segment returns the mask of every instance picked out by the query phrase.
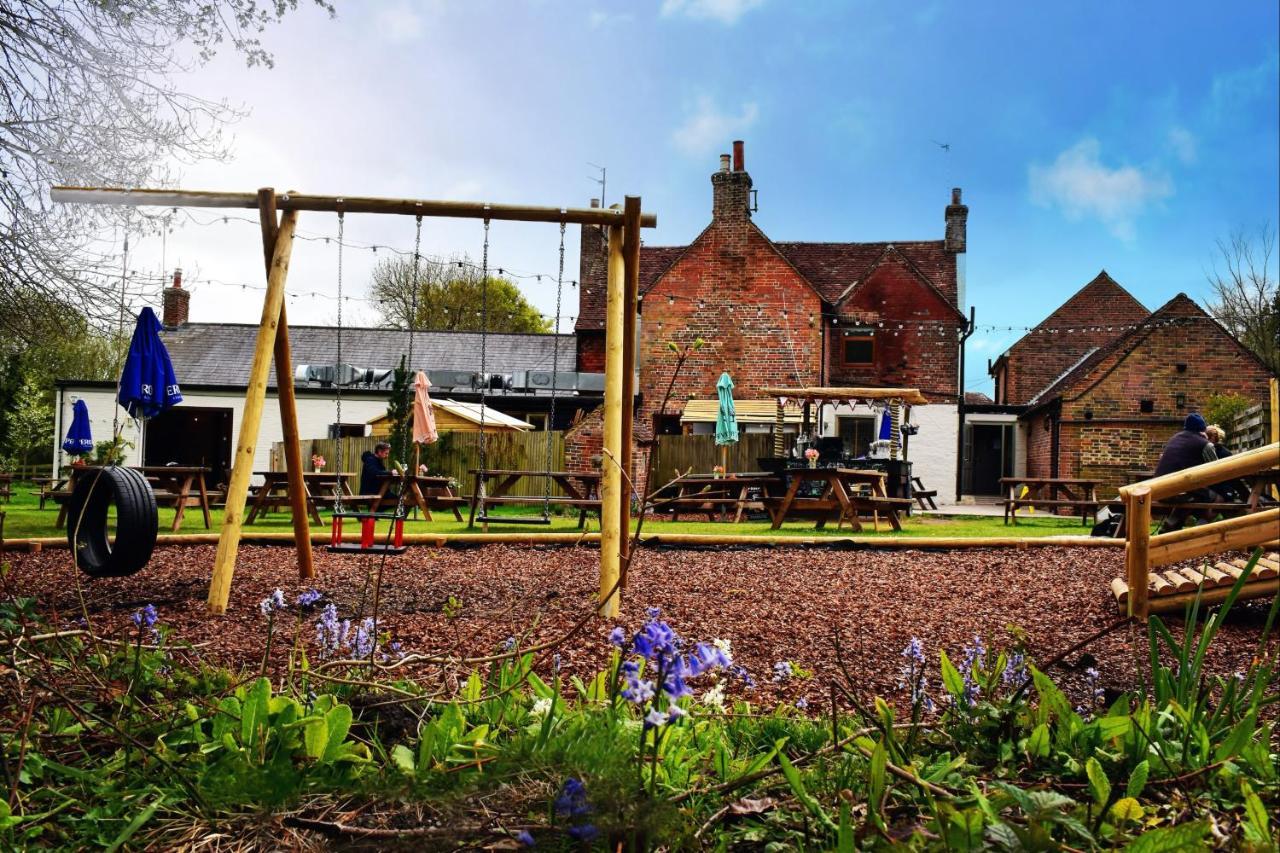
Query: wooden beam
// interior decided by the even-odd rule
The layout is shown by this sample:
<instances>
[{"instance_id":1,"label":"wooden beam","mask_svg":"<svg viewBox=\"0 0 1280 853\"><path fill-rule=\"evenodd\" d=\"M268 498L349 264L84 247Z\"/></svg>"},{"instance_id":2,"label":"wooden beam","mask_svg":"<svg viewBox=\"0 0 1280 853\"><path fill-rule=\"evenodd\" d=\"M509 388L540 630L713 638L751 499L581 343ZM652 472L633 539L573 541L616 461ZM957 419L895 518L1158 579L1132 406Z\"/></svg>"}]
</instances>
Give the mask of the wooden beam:
<instances>
[{"instance_id":1,"label":"wooden beam","mask_svg":"<svg viewBox=\"0 0 1280 853\"><path fill-rule=\"evenodd\" d=\"M289 193L277 195L277 208L282 211L344 212L538 222L604 225L611 227L625 222L622 210L597 208L560 208L544 206L512 205L436 200L425 200ZM139 206L192 207L234 209L252 209L258 206L257 194L250 193L180 190L71 187L55 185L50 192L53 202ZM656 213L641 213L640 220L641 227L657 227Z\"/></svg>"},{"instance_id":2,"label":"wooden beam","mask_svg":"<svg viewBox=\"0 0 1280 853\"><path fill-rule=\"evenodd\" d=\"M619 225L609 228L608 252L606 318L606 364L602 459L600 585L598 614L610 619L618 615L620 594L615 588L620 578L621 530L619 526L624 489L620 464L622 453L623 361L625 278L623 255L623 228Z\"/></svg>"},{"instance_id":3,"label":"wooden beam","mask_svg":"<svg viewBox=\"0 0 1280 853\"><path fill-rule=\"evenodd\" d=\"M636 350L636 330L639 278L640 226L640 198L628 195L625 199L623 233L624 296L622 424L620 468L625 472L624 485L626 491L620 503L620 556L625 562L630 546L630 493L634 488L633 478L634 417ZM626 588L626 575L621 577L620 586Z\"/></svg>"},{"instance_id":4,"label":"wooden beam","mask_svg":"<svg viewBox=\"0 0 1280 853\"><path fill-rule=\"evenodd\" d=\"M285 468L287 472L299 575L300 580L314 579L315 573L303 475L304 471L299 437L296 398L294 386L290 342L288 333L286 304L282 300L274 348L274 358L284 451ZM276 210L276 193L271 187L258 190L260 224L263 242L265 270L269 277L279 225Z\"/></svg>"},{"instance_id":5,"label":"wooden beam","mask_svg":"<svg viewBox=\"0 0 1280 853\"><path fill-rule=\"evenodd\" d=\"M1198 525L1193 528L1156 536L1150 540L1149 565L1160 566L1231 550L1266 544L1276 539L1280 531L1280 507L1223 521Z\"/></svg>"},{"instance_id":6,"label":"wooden beam","mask_svg":"<svg viewBox=\"0 0 1280 853\"><path fill-rule=\"evenodd\" d=\"M1274 443L1240 453L1215 461L1119 488L1120 496L1132 494L1139 487L1148 489L1152 501L1159 500L1248 475L1274 467L1280 462L1280 444Z\"/></svg>"},{"instance_id":7,"label":"wooden beam","mask_svg":"<svg viewBox=\"0 0 1280 853\"><path fill-rule=\"evenodd\" d=\"M1128 534L1126 553L1126 577L1129 590L1128 615L1145 621L1148 614L1149 553L1152 497L1149 490L1143 486L1135 489L1125 496Z\"/></svg>"},{"instance_id":8,"label":"wooden beam","mask_svg":"<svg viewBox=\"0 0 1280 853\"><path fill-rule=\"evenodd\" d=\"M297 218L297 212L289 211L282 217L276 237L258 336L253 358L233 463L232 475L227 488L225 512L207 602L210 615L221 615L226 611L235 565L249 482L251 476L277 328L280 318Z\"/></svg>"}]
</instances>

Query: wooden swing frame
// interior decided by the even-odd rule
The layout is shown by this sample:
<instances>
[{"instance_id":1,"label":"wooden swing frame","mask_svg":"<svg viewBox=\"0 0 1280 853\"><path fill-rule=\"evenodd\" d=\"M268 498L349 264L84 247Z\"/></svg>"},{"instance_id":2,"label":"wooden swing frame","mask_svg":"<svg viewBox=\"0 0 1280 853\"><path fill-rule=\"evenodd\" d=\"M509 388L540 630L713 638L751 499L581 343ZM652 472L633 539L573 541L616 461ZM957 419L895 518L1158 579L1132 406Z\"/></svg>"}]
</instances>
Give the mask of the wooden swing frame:
<instances>
[{"instance_id":1,"label":"wooden swing frame","mask_svg":"<svg viewBox=\"0 0 1280 853\"><path fill-rule=\"evenodd\" d=\"M657 224L656 215L642 212L639 196L627 196L624 205L607 208L561 208L450 201L314 195L263 188L254 193L58 186L50 190L53 202L105 205L258 209L261 227L267 286L226 498L226 509L206 605L211 616L226 613L271 366L274 360L300 579L315 578L315 573L303 483L292 365L284 296L298 213L303 212L359 213L594 225L608 228L605 403L604 408L599 614L610 619L618 614L620 599L620 568L628 544L630 484L635 353L635 328L638 297L640 230Z\"/></svg>"}]
</instances>

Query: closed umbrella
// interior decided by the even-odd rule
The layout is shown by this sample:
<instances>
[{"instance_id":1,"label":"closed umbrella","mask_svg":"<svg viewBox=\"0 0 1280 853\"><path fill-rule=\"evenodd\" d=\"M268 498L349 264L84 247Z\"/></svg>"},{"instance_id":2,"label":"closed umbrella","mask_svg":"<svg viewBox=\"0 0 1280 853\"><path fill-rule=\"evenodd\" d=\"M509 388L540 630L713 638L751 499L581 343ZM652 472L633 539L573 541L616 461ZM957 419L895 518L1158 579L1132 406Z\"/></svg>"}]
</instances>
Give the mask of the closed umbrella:
<instances>
[{"instance_id":1,"label":"closed umbrella","mask_svg":"<svg viewBox=\"0 0 1280 853\"><path fill-rule=\"evenodd\" d=\"M438 433L435 422L433 408L429 394L430 382L424 371L417 371L414 383L413 426L413 439L415 445L435 443L438 439ZM417 451L415 449L415 471L418 463Z\"/></svg>"},{"instance_id":2,"label":"closed umbrella","mask_svg":"<svg viewBox=\"0 0 1280 853\"><path fill-rule=\"evenodd\" d=\"M734 383L727 372L723 372L717 383L718 407L716 425L715 443L722 449L722 465L727 469L727 446L738 442L738 428L733 398Z\"/></svg>"},{"instance_id":3,"label":"closed umbrella","mask_svg":"<svg viewBox=\"0 0 1280 853\"><path fill-rule=\"evenodd\" d=\"M151 307L144 307L139 314L119 383L118 402L135 419L154 417L166 409L176 405L183 400L168 352L159 336L161 326Z\"/></svg>"},{"instance_id":4,"label":"closed umbrella","mask_svg":"<svg viewBox=\"0 0 1280 853\"><path fill-rule=\"evenodd\" d=\"M880 426L878 436L878 440L887 441L891 440L892 434L892 418L890 409L886 407L881 414Z\"/></svg>"},{"instance_id":5,"label":"closed umbrella","mask_svg":"<svg viewBox=\"0 0 1280 853\"><path fill-rule=\"evenodd\" d=\"M78 456L90 453L94 448L94 443L92 438L88 411L86 403L82 400L76 400L73 407L72 421L62 446L63 450L70 454Z\"/></svg>"}]
</instances>

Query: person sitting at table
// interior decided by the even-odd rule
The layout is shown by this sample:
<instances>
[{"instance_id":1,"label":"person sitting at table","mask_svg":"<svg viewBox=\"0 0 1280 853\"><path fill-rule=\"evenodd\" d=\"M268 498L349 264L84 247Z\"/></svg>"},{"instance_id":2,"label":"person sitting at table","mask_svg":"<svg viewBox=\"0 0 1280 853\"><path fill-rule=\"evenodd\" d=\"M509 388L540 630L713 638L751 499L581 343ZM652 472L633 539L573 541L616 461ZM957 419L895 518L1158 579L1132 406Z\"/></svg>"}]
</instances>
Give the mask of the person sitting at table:
<instances>
[{"instance_id":1,"label":"person sitting at table","mask_svg":"<svg viewBox=\"0 0 1280 853\"><path fill-rule=\"evenodd\" d=\"M360 482L360 495L377 495L382 484L382 479L388 472L386 461L390 455L391 445L386 442L377 442L372 451L365 451L362 456L362 468ZM398 494L394 488L388 489L388 494Z\"/></svg>"},{"instance_id":2,"label":"person sitting at table","mask_svg":"<svg viewBox=\"0 0 1280 853\"><path fill-rule=\"evenodd\" d=\"M1233 454L1224 444L1225 432L1217 423L1206 426L1206 437L1208 442L1204 450L1204 458L1206 462L1210 462L1229 457ZM1250 493L1250 487L1241 480L1236 479L1217 484L1214 489L1229 500L1241 502L1247 501Z\"/></svg>"},{"instance_id":3,"label":"person sitting at table","mask_svg":"<svg viewBox=\"0 0 1280 853\"><path fill-rule=\"evenodd\" d=\"M1205 434L1207 425L1200 413L1192 413L1185 418L1183 428L1167 442L1154 473L1158 477L1204 464L1206 460L1205 451L1210 442ZM1208 487L1202 487L1170 499L1171 501L1209 503L1222 501L1224 497ZM1160 530L1168 532L1181 528L1190 513L1176 508L1165 520ZM1212 520L1213 512L1205 511L1200 514L1204 521Z\"/></svg>"}]
</instances>

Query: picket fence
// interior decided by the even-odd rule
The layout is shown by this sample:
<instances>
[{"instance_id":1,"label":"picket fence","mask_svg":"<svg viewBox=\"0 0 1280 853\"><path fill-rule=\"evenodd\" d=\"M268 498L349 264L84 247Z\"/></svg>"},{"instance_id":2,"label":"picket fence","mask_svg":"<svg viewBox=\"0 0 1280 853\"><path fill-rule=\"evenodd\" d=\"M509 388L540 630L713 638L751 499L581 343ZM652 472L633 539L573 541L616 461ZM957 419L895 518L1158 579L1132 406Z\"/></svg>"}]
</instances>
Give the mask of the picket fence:
<instances>
[{"instance_id":1,"label":"picket fence","mask_svg":"<svg viewBox=\"0 0 1280 853\"><path fill-rule=\"evenodd\" d=\"M547 464L547 431L530 431L518 433L492 433L485 437L486 466L490 469L531 470L564 470L564 432L551 431L550 465ZM426 465L430 474L453 477L463 494L471 494L475 478L469 471L480 467L480 432L444 431L436 444L420 446L419 463ZM338 443L342 444L342 472L359 473L363 453L372 450L381 439L372 437L350 437L339 439L302 439L301 444L304 465L310 470L310 456L317 453L325 458L327 471L338 470ZM525 477L509 494L524 496L541 496L544 492L544 477ZM275 442L272 446L270 463L272 470L285 470L283 442ZM552 493L557 495L558 489L552 484Z\"/></svg>"}]
</instances>

